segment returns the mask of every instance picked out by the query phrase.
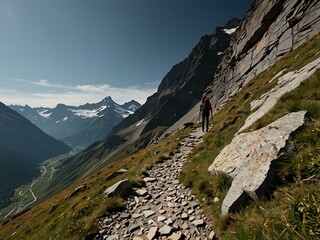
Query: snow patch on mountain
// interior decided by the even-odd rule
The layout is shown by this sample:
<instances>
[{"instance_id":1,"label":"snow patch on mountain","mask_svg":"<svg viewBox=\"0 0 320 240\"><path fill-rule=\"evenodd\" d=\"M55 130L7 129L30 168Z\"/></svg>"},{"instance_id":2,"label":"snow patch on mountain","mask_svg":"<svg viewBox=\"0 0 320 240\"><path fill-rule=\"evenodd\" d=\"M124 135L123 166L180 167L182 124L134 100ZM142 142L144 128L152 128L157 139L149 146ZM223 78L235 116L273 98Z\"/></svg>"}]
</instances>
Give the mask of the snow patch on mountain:
<instances>
[{"instance_id":1,"label":"snow patch on mountain","mask_svg":"<svg viewBox=\"0 0 320 240\"><path fill-rule=\"evenodd\" d=\"M129 106L131 107L127 108L132 111L133 112L134 112L140 107L138 106L133 104Z\"/></svg>"},{"instance_id":2,"label":"snow patch on mountain","mask_svg":"<svg viewBox=\"0 0 320 240\"><path fill-rule=\"evenodd\" d=\"M47 118L49 118L51 114L52 113L47 111L49 110L38 111L40 110L37 111L40 116Z\"/></svg>"},{"instance_id":3,"label":"snow patch on mountain","mask_svg":"<svg viewBox=\"0 0 320 240\"><path fill-rule=\"evenodd\" d=\"M230 35L230 34L234 33L237 29L238 27L230 29L223 29L224 32Z\"/></svg>"},{"instance_id":4,"label":"snow patch on mountain","mask_svg":"<svg viewBox=\"0 0 320 240\"><path fill-rule=\"evenodd\" d=\"M67 143L72 146L78 146L85 147L104 138L114 126L118 124L122 119L127 117L141 106L139 103L133 100L121 105L114 102L111 97L107 97L98 103L88 103L78 106L68 106L63 104L59 104L54 108L40 107L32 108L27 105L23 106L17 105L11 105L12 109L18 112L48 134Z\"/></svg>"},{"instance_id":5,"label":"snow patch on mountain","mask_svg":"<svg viewBox=\"0 0 320 240\"><path fill-rule=\"evenodd\" d=\"M89 118L99 117L103 116L103 114L101 115L98 114L107 108L107 107L109 107L104 105L97 109L90 110L88 109L69 109L73 114L82 118L82 119Z\"/></svg>"},{"instance_id":6,"label":"snow patch on mountain","mask_svg":"<svg viewBox=\"0 0 320 240\"><path fill-rule=\"evenodd\" d=\"M143 118L142 120L137 123L136 126L138 126L142 124L144 120Z\"/></svg>"},{"instance_id":7,"label":"snow patch on mountain","mask_svg":"<svg viewBox=\"0 0 320 240\"><path fill-rule=\"evenodd\" d=\"M134 113L133 111L127 110L119 106L116 106L115 108L115 112L116 112L122 115L123 118L125 118L129 116L129 115Z\"/></svg>"}]
</instances>

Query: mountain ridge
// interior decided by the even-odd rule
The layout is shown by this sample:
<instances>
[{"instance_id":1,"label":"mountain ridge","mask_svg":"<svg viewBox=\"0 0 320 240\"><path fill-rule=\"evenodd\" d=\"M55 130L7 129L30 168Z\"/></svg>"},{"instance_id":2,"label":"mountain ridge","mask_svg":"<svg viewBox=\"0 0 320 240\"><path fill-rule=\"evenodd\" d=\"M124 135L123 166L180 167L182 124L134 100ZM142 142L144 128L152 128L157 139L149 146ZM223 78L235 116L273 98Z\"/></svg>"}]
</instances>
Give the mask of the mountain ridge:
<instances>
[{"instance_id":1,"label":"mountain ridge","mask_svg":"<svg viewBox=\"0 0 320 240\"><path fill-rule=\"evenodd\" d=\"M121 120L136 111L141 105L137 101L132 100L121 105L114 102L110 96L104 97L104 99L97 103L88 103L77 106L70 106L60 103L54 108L45 108L41 107L37 108L32 108L27 105L23 106L15 105L11 105L10 108L11 108L28 119L45 132L50 135L68 144L73 147L80 148L86 147L95 142L104 139L114 126L118 124Z\"/></svg>"},{"instance_id":2,"label":"mountain ridge","mask_svg":"<svg viewBox=\"0 0 320 240\"><path fill-rule=\"evenodd\" d=\"M201 37L198 43L192 50L188 57L179 63L173 66L171 70L167 73L161 82L156 93L149 97L146 102L137 112L114 127L110 135L115 134L118 130L123 129L135 124L143 119L147 123L140 135L142 135L160 125L162 126L169 127L195 105L199 100L205 87L209 84L222 55L217 53L223 52L228 47L231 36L221 29L225 29L217 26L215 33ZM225 25L234 29L241 21L237 19L232 19Z\"/></svg>"}]
</instances>

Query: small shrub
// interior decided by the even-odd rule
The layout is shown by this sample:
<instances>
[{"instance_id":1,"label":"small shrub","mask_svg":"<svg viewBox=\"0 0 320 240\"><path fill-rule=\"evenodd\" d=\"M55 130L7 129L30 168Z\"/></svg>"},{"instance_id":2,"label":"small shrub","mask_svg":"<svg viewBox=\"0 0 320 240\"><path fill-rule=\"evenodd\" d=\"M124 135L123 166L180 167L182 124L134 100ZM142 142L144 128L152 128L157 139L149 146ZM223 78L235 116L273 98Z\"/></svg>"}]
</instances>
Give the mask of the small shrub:
<instances>
[{"instance_id":1,"label":"small shrub","mask_svg":"<svg viewBox=\"0 0 320 240\"><path fill-rule=\"evenodd\" d=\"M223 139L219 138L216 138L214 142L214 143L217 147L221 147L224 146L225 143L224 143Z\"/></svg>"},{"instance_id":2,"label":"small shrub","mask_svg":"<svg viewBox=\"0 0 320 240\"><path fill-rule=\"evenodd\" d=\"M245 100L249 98L250 97L250 93L246 92L243 97L243 100Z\"/></svg>"},{"instance_id":3,"label":"small shrub","mask_svg":"<svg viewBox=\"0 0 320 240\"><path fill-rule=\"evenodd\" d=\"M134 188L140 188L145 186L145 182L139 177L132 177L131 179L130 177L130 182Z\"/></svg>"},{"instance_id":4,"label":"small shrub","mask_svg":"<svg viewBox=\"0 0 320 240\"><path fill-rule=\"evenodd\" d=\"M211 183L210 183L208 178L202 180L201 181L198 187L199 192L205 195L205 197L213 198L211 197L213 197L213 193L214 189Z\"/></svg>"},{"instance_id":5,"label":"small shrub","mask_svg":"<svg viewBox=\"0 0 320 240\"><path fill-rule=\"evenodd\" d=\"M106 201L107 206L106 207L106 211L110 213L114 212L118 212L124 209L125 207L123 199L122 199L119 197L111 197L113 198L108 198L107 203Z\"/></svg>"},{"instance_id":6,"label":"small shrub","mask_svg":"<svg viewBox=\"0 0 320 240\"><path fill-rule=\"evenodd\" d=\"M164 163L164 160L162 159L158 159L158 161L157 159L155 163L157 164Z\"/></svg>"},{"instance_id":7,"label":"small shrub","mask_svg":"<svg viewBox=\"0 0 320 240\"><path fill-rule=\"evenodd\" d=\"M170 157L166 156L163 155L159 157L159 161L161 161L162 159L162 161L170 159L168 158Z\"/></svg>"},{"instance_id":8,"label":"small shrub","mask_svg":"<svg viewBox=\"0 0 320 240\"><path fill-rule=\"evenodd\" d=\"M304 101L299 104L299 108L301 108L301 110L307 110L310 115L315 118L320 118L320 101Z\"/></svg>"},{"instance_id":9,"label":"small shrub","mask_svg":"<svg viewBox=\"0 0 320 240\"><path fill-rule=\"evenodd\" d=\"M187 188L192 188L193 187L193 183L192 179L189 179L185 182L184 183Z\"/></svg>"},{"instance_id":10,"label":"small shrub","mask_svg":"<svg viewBox=\"0 0 320 240\"><path fill-rule=\"evenodd\" d=\"M213 184L215 188L215 192L217 193L221 193L228 190L231 186L232 180L233 180L229 175L221 173L213 177Z\"/></svg>"},{"instance_id":11,"label":"small shrub","mask_svg":"<svg viewBox=\"0 0 320 240\"><path fill-rule=\"evenodd\" d=\"M310 235L320 237L320 192L316 190L310 191L305 194L307 195L296 197L292 203L288 216L289 216L289 221L293 228L297 231L302 231L304 228Z\"/></svg>"}]
</instances>

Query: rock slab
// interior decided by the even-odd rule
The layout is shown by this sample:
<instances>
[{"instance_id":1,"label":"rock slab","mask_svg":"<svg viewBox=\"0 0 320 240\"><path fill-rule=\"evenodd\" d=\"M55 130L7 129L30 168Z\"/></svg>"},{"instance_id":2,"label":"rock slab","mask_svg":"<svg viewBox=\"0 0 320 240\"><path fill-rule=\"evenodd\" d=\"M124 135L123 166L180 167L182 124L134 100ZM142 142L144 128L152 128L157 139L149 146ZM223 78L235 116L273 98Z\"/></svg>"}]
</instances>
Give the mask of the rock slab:
<instances>
[{"instance_id":1,"label":"rock slab","mask_svg":"<svg viewBox=\"0 0 320 240\"><path fill-rule=\"evenodd\" d=\"M285 149L288 140L291 134L304 124L305 120L306 111L301 111L288 114L265 127L252 132L240 134L233 139L232 142L223 149L210 166L208 170L214 175L221 173L227 174L233 178L232 184L222 204L222 215L231 212L236 211L250 199L256 199L263 195L272 181L273 170L271 165L273 161L277 160Z\"/></svg>"},{"instance_id":2,"label":"rock slab","mask_svg":"<svg viewBox=\"0 0 320 240\"><path fill-rule=\"evenodd\" d=\"M126 180L122 180L116 183L110 187L106 189L104 193L104 197L108 198L109 197L116 196L114 195L119 195L123 197L127 197L129 195L133 193L133 189L131 184L128 179L124 179Z\"/></svg>"}]
</instances>

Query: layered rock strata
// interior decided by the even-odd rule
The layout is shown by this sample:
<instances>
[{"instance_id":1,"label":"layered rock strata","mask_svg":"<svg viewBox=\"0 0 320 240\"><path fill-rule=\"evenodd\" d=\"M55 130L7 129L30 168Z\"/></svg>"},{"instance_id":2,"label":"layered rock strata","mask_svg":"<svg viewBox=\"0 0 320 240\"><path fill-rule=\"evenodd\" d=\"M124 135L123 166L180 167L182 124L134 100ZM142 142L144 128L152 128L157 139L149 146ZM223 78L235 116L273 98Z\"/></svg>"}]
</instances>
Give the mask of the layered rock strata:
<instances>
[{"instance_id":1,"label":"layered rock strata","mask_svg":"<svg viewBox=\"0 0 320 240\"><path fill-rule=\"evenodd\" d=\"M249 81L255 76L272 65L284 55L296 48L316 34L320 32L320 1L300 0L302 1L284 0L255 0L252 5L231 41L230 45L217 69L213 82L206 90L210 97L215 108L220 108L233 96Z\"/></svg>"}]
</instances>

